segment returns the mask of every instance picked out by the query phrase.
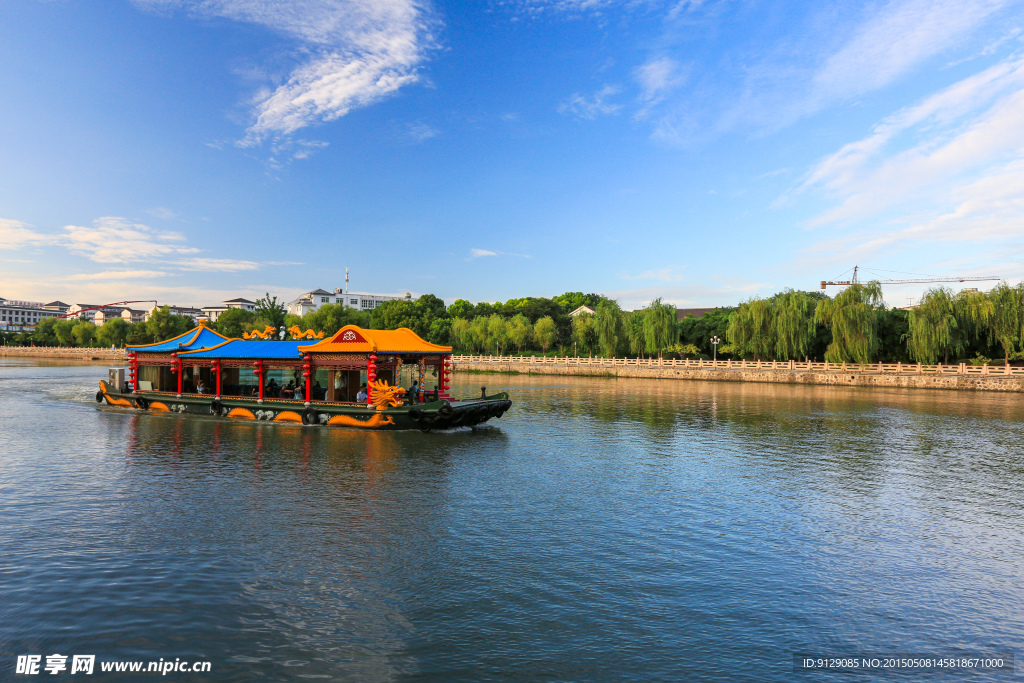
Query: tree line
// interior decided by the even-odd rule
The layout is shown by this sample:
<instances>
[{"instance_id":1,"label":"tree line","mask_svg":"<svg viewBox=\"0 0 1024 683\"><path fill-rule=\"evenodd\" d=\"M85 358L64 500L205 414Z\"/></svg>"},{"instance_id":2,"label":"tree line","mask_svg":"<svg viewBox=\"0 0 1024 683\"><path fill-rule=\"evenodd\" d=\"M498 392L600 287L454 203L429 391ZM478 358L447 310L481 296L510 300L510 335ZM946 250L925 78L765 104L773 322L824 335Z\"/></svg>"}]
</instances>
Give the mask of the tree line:
<instances>
[{"instance_id":1,"label":"tree line","mask_svg":"<svg viewBox=\"0 0 1024 683\"><path fill-rule=\"evenodd\" d=\"M593 293L570 292L550 298L530 297L495 303L473 303L460 299L449 305L430 293L413 300L390 300L368 312L330 303L300 317L288 314L282 304L268 294L256 302L256 311L229 309L209 326L228 337L239 337L251 330L294 325L330 335L349 323L372 329L410 328L429 342L451 345L458 354L534 354L708 358L714 354L710 338L719 337L718 356L724 358L759 360L827 360L831 362L919 362L927 364L968 361L980 364L1001 357L1004 363L1024 359L1024 283L1013 287L1004 282L987 293L967 289L958 293L942 286L926 291L918 306L908 310L885 307L878 282L851 285L832 298L823 293L786 290L767 298L755 297L735 307L719 307L699 318L676 319L676 308L657 299L641 310L623 311L617 302ZM88 321L43 319L33 332L4 333L4 344L55 346L119 346L157 342L180 335L195 325L189 317L173 315L165 306L154 311L146 322L132 323L116 318L99 327ZM570 314L585 304L595 313Z\"/></svg>"}]
</instances>

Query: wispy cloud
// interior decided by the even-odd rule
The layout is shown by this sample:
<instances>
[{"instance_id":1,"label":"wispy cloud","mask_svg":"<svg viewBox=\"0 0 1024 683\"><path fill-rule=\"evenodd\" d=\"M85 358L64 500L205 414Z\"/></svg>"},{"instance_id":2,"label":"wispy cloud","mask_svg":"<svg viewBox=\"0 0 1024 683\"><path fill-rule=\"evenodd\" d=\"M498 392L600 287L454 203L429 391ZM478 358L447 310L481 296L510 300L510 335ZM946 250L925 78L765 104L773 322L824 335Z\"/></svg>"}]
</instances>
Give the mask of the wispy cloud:
<instances>
[{"instance_id":1,"label":"wispy cloud","mask_svg":"<svg viewBox=\"0 0 1024 683\"><path fill-rule=\"evenodd\" d=\"M637 68L633 74L642 89L641 99L649 105L661 101L672 90L683 84L685 80L685 75L681 65L676 61L668 57L660 57L649 61Z\"/></svg>"},{"instance_id":2,"label":"wispy cloud","mask_svg":"<svg viewBox=\"0 0 1024 683\"><path fill-rule=\"evenodd\" d=\"M571 115L579 119L593 120L602 115L609 115L618 113L622 108L621 104L612 103L608 99L620 92L620 87L611 85L606 85L589 97L576 92L565 102L558 106L557 111L562 114Z\"/></svg>"},{"instance_id":3,"label":"wispy cloud","mask_svg":"<svg viewBox=\"0 0 1024 683\"><path fill-rule=\"evenodd\" d=\"M146 213L161 220L172 220L178 217L178 213L166 207L158 207L147 210Z\"/></svg>"},{"instance_id":4,"label":"wispy cloud","mask_svg":"<svg viewBox=\"0 0 1024 683\"><path fill-rule=\"evenodd\" d=\"M950 189L944 184L997 163L994 173L1000 173L1003 162L1024 156L1024 58L1003 62L959 82L883 120L863 139L846 145L817 164L796 192L820 187L841 200L839 205L822 213L811 222L816 225L861 219L883 208L925 195L942 198Z\"/></svg>"},{"instance_id":5,"label":"wispy cloud","mask_svg":"<svg viewBox=\"0 0 1024 683\"><path fill-rule=\"evenodd\" d=\"M465 260L469 261L484 257L509 256L528 259L532 257L526 254L512 253L510 252L494 251L476 248L472 248L470 251L470 256Z\"/></svg>"},{"instance_id":6,"label":"wispy cloud","mask_svg":"<svg viewBox=\"0 0 1024 683\"><path fill-rule=\"evenodd\" d=\"M20 249L25 247L42 245L48 242L49 238L35 231L32 226L16 220L0 218L0 249Z\"/></svg>"},{"instance_id":7,"label":"wispy cloud","mask_svg":"<svg viewBox=\"0 0 1024 683\"><path fill-rule=\"evenodd\" d=\"M260 268L261 264L257 262L242 260L207 258L199 257L192 258L175 261L172 264L179 269L192 271L227 272L233 272L255 270Z\"/></svg>"},{"instance_id":8,"label":"wispy cloud","mask_svg":"<svg viewBox=\"0 0 1024 683\"><path fill-rule=\"evenodd\" d=\"M819 191L837 202L808 221L810 227L830 227L836 233L809 248L814 253L843 253L849 257L875 253L897 246L932 244L938 241L959 241L991 245L1024 238L1019 218L1024 210L1024 58L1008 59L946 88L882 120L865 138L848 144L819 162L797 188L780 199L780 203L790 203L797 195Z\"/></svg>"},{"instance_id":9,"label":"wispy cloud","mask_svg":"<svg viewBox=\"0 0 1024 683\"><path fill-rule=\"evenodd\" d=\"M83 255L94 261L104 263L126 263L132 261L149 261L169 256L198 253L198 249L184 245L185 237L177 232L161 232L142 224L133 223L119 217L105 217L94 220L91 227L70 225L65 226L62 241L72 252Z\"/></svg>"},{"instance_id":10,"label":"wispy cloud","mask_svg":"<svg viewBox=\"0 0 1024 683\"><path fill-rule=\"evenodd\" d=\"M290 135L307 126L340 118L354 108L367 106L418 80L417 68L424 60L431 38L423 5L415 0L261 0L134 0L141 6L165 11L182 8L195 15L222 17L271 29L297 42L294 54L299 62L279 85L263 88L251 98L253 121L240 144L248 146L258 145L265 140Z\"/></svg>"},{"instance_id":11,"label":"wispy cloud","mask_svg":"<svg viewBox=\"0 0 1024 683\"><path fill-rule=\"evenodd\" d=\"M163 271L145 270L124 270L122 271L108 271L96 273L84 273L67 276L61 279L68 281L116 280L139 279L145 279L161 277L165 277L169 274Z\"/></svg>"},{"instance_id":12,"label":"wispy cloud","mask_svg":"<svg viewBox=\"0 0 1024 683\"><path fill-rule=\"evenodd\" d=\"M945 50L972 32L976 26L1005 5L1006 0L975 0L969 3L958 0L893 0L868 16L841 48L826 59L814 76L810 105L820 104L824 101L847 100L888 85L922 63L926 59Z\"/></svg>"}]
</instances>

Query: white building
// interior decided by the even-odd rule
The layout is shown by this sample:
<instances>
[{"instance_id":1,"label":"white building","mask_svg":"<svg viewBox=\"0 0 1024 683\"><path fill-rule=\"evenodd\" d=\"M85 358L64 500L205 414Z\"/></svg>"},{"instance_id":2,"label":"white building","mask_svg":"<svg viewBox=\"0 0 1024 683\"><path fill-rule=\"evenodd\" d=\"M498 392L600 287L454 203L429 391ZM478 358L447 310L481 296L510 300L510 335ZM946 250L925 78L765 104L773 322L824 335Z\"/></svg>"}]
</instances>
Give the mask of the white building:
<instances>
[{"instance_id":1,"label":"white building","mask_svg":"<svg viewBox=\"0 0 1024 683\"><path fill-rule=\"evenodd\" d=\"M252 312L256 310L256 303L240 297L235 299L224 301L221 305L202 307L201 314L208 318L210 322L215 322L220 315L230 309L239 309Z\"/></svg>"},{"instance_id":2,"label":"white building","mask_svg":"<svg viewBox=\"0 0 1024 683\"><path fill-rule=\"evenodd\" d=\"M400 296L367 293L363 292L346 292L341 289L336 289L332 292L321 289L317 289L302 295L287 305L288 314L302 316L309 312L315 311L321 306L327 304L334 304L361 310L372 310L387 301L398 300L411 300L411 293L406 293L404 297Z\"/></svg>"},{"instance_id":3,"label":"white building","mask_svg":"<svg viewBox=\"0 0 1024 683\"><path fill-rule=\"evenodd\" d=\"M61 305L66 309L67 305L60 302L53 302L46 304L36 302L9 300L0 297L0 329L25 328L33 328L41 319L60 316L63 312Z\"/></svg>"}]
</instances>

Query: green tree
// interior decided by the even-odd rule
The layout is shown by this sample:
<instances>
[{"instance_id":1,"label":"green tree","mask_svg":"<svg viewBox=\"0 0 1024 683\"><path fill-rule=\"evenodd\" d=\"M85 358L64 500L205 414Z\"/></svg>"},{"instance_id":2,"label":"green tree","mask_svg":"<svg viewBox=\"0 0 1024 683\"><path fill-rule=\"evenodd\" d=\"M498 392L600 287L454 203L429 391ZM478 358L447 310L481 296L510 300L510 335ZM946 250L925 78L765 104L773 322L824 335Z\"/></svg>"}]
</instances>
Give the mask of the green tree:
<instances>
[{"instance_id":1,"label":"green tree","mask_svg":"<svg viewBox=\"0 0 1024 683\"><path fill-rule=\"evenodd\" d=\"M195 325L188 316L171 315L169 306L163 306L152 311L146 324L151 338L157 341L167 340L185 333Z\"/></svg>"},{"instance_id":2,"label":"green tree","mask_svg":"<svg viewBox=\"0 0 1024 683\"><path fill-rule=\"evenodd\" d=\"M582 313L572 318L572 339L576 344L578 353L586 353L591 356L597 349L597 344L598 338L593 314Z\"/></svg>"},{"instance_id":3,"label":"green tree","mask_svg":"<svg viewBox=\"0 0 1024 683\"><path fill-rule=\"evenodd\" d=\"M880 283L873 281L865 284L859 283L851 285L831 299L826 298L818 303L815 314L815 320L825 325L832 333L832 340L825 354L825 359L830 362L848 362L869 363L877 347L877 312L883 303Z\"/></svg>"},{"instance_id":4,"label":"green tree","mask_svg":"<svg viewBox=\"0 0 1024 683\"><path fill-rule=\"evenodd\" d=\"M990 322L992 335L1002 348L1005 355L1005 364L1009 365L1010 357L1020 345L1024 328L1024 282L1014 287L1009 286L1006 282L1002 282L989 292L988 297L993 306L992 316Z\"/></svg>"},{"instance_id":5,"label":"green tree","mask_svg":"<svg viewBox=\"0 0 1024 683\"><path fill-rule=\"evenodd\" d=\"M79 347L91 347L96 331L95 323L83 320L79 320L74 326L72 330L73 337Z\"/></svg>"},{"instance_id":6,"label":"green tree","mask_svg":"<svg viewBox=\"0 0 1024 683\"><path fill-rule=\"evenodd\" d=\"M615 357L618 351L623 344L624 333L623 314L617 302L605 299L598 303L594 317L595 326L597 333L599 349L607 357Z\"/></svg>"},{"instance_id":7,"label":"green tree","mask_svg":"<svg viewBox=\"0 0 1024 683\"><path fill-rule=\"evenodd\" d=\"M534 335L543 352L546 353L548 348L556 342L558 332L557 327L553 319L549 316L545 316L536 322L534 326Z\"/></svg>"},{"instance_id":8,"label":"green tree","mask_svg":"<svg viewBox=\"0 0 1024 683\"><path fill-rule=\"evenodd\" d=\"M461 318L468 319L472 317L474 308L473 304L466 300L462 299L458 299L448 307L448 314L452 319Z\"/></svg>"},{"instance_id":9,"label":"green tree","mask_svg":"<svg viewBox=\"0 0 1024 683\"><path fill-rule=\"evenodd\" d=\"M657 298L642 312L642 321L644 344L647 353L652 355L657 353L660 359L664 351L673 345L678 341L677 320L677 314L674 306L663 303L661 298Z\"/></svg>"},{"instance_id":10,"label":"green tree","mask_svg":"<svg viewBox=\"0 0 1024 683\"><path fill-rule=\"evenodd\" d=\"M601 300L606 298L596 293L585 294L581 292L567 292L567 293L553 297L552 301L563 308L564 313L568 314L584 305L592 307L596 309Z\"/></svg>"},{"instance_id":11,"label":"green tree","mask_svg":"<svg viewBox=\"0 0 1024 683\"><path fill-rule=\"evenodd\" d=\"M241 338L243 334L246 330L245 326L253 324L256 317L254 313L240 308L229 308L218 316L216 321L213 326L215 330L229 338Z\"/></svg>"},{"instance_id":12,"label":"green tree","mask_svg":"<svg viewBox=\"0 0 1024 683\"><path fill-rule=\"evenodd\" d=\"M443 345L451 345L451 334L453 321L446 317L444 318L435 318L430 326L426 340L432 343Z\"/></svg>"},{"instance_id":13,"label":"green tree","mask_svg":"<svg viewBox=\"0 0 1024 683\"><path fill-rule=\"evenodd\" d=\"M126 343L131 326L127 321L119 317L109 320L96 330L95 337L97 344L104 347L110 346L121 347Z\"/></svg>"},{"instance_id":14,"label":"green tree","mask_svg":"<svg viewBox=\"0 0 1024 683\"><path fill-rule=\"evenodd\" d=\"M474 348L480 350L481 353L486 353L488 338L488 317L480 316L475 318L471 321L470 328L471 338L473 342Z\"/></svg>"},{"instance_id":15,"label":"green tree","mask_svg":"<svg viewBox=\"0 0 1024 683\"><path fill-rule=\"evenodd\" d=\"M508 342L508 326L506 320L500 315L496 313L490 316L487 320L487 335L488 349L495 348L495 355L502 355L505 346Z\"/></svg>"},{"instance_id":16,"label":"green tree","mask_svg":"<svg viewBox=\"0 0 1024 683\"><path fill-rule=\"evenodd\" d=\"M788 289L772 298L773 315L771 332L774 343L772 360L802 359L807 356L816 334L815 312L818 301L805 292Z\"/></svg>"},{"instance_id":17,"label":"green tree","mask_svg":"<svg viewBox=\"0 0 1024 683\"><path fill-rule=\"evenodd\" d=\"M516 345L518 354L521 354L523 347L529 344L533 337L533 328L528 317L521 313L512 317L509 322L508 333L508 337L511 342Z\"/></svg>"},{"instance_id":18,"label":"green tree","mask_svg":"<svg viewBox=\"0 0 1024 683\"><path fill-rule=\"evenodd\" d=\"M947 363L950 350L954 349L957 339L957 321L954 312L953 294L947 287L938 287L926 291L917 307L909 311L908 316L909 333L907 343L909 354L916 361L927 364L935 364L939 358L944 356Z\"/></svg>"},{"instance_id":19,"label":"green tree","mask_svg":"<svg viewBox=\"0 0 1024 683\"><path fill-rule=\"evenodd\" d=\"M73 334L73 328L78 320L65 318L57 321L54 325L53 332L60 346L73 346L75 342Z\"/></svg>"},{"instance_id":20,"label":"green tree","mask_svg":"<svg viewBox=\"0 0 1024 683\"><path fill-rule=\"evenodd\" d=\"M642 357L646 348L643 311L634 311L630 312L623 312L622 316L623 332L630 354Z\"/></svg>"},{"instance_id":21,"label":"green tree","mask_svg":"<svg viewBox=\"0 0 1024 683\"><path fill-rule=\"evenodd\" d=\"M282 303L279 303L276 296L271 297L268 291L263 298L256 299L254 312L257 319L266 320L266 324L278 329L284 324L286 315L286 310Z\"/></svg>"},{"instance_id":22,"label":"green tree","mask_svg":"<svg viewBox=\"0 0 1024 683\"><path fill-rule=\"evenodd\" d=\"M463 353L467 353L473 351L475 347L474 338L470 321L464 317L459 317L452 320L451 337L454 346Z\"/></svg>"},{"instance_id":23,"label":"green tree","mask_svg":"<svg viewBox=\"0 0 1024 683\"><path fill-rule=\"evenodd\" d=\"M773 332L776 312L771 300L755 297L741 304L729 319L726 338L740 357L752 356L756 360L772 359L775 347Z\"/></svg>"},{"instance_id":24,"label":"green tree","mask_svg":"<svg viewBox=\"0 0 1024 683\"><path fill-rule=\"evenodd\" d=\"M54 346L58 344L54 328L57 322L57 318L48 318L41 319L37 324L31 337L32 341L38 345L49 346Z\"/></svg>"}]
</instances>

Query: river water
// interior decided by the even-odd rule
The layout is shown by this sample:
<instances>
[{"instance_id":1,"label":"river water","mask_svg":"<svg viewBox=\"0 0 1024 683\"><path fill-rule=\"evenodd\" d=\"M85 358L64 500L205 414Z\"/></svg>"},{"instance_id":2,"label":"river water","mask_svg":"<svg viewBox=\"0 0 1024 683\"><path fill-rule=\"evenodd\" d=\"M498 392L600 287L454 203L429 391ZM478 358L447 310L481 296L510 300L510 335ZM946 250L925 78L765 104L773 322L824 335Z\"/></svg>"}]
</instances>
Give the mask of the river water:
<instances>
[{"instance_id":1,"label":"river water","mask_svg":"<svg viewBox=\"0 0 1024 683\"><path fill-rule=\"evenodd\" d=\"M564 680L809 681L850 680L844 674L794 671L793 655L1021 654L1024 629L1024 412L1019 395L719 383L457 374L456 395L507 389L515 407L483 428L442 433L378 433L135 413L97 406L92 397L105 368L0 360L0 679L35 680L14 674L17 655L91 654L103 660L206 660L212 669L202 676L170 673L167 680ZM855 680L1021 680L1018 672L861 674ZM108 674L108 680L133 680L129 674Z\"/></svg>"}]
</instances>

